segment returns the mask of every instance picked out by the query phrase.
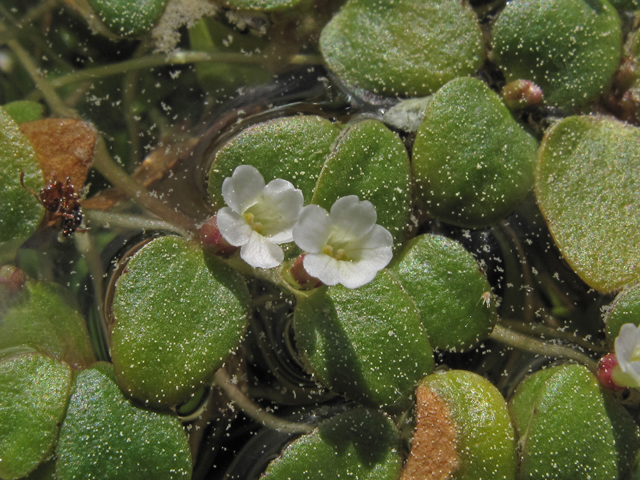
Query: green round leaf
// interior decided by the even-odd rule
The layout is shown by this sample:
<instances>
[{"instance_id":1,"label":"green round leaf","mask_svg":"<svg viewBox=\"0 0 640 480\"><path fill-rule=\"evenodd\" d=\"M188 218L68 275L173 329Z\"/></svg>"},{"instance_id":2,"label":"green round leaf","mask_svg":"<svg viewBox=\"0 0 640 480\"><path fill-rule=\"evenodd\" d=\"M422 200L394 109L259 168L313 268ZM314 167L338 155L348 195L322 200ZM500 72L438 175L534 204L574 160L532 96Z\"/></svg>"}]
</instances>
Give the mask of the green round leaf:
<instances>
[{"instance_id":1,"label":"green round leaf","mask_svg":"<svg viewBox=\"0 0 640 480\"><path fill-rule=\"evenodd\" d=\"M144 34L154 26L164 11L167 0L88 0L89 4L103 23L115 34L121 36L136 36Z\"/></svg>"},{"instance_id":2,"label":"green round leaf","mask_svg":"<svg viewBox=\"0 0 640 480\"><path fill-rule=\"evenodd\" d=\"M71 393L72 371L66 364L44 355L35 353L14 356L0 360L0 477L7 480L23 477L32 471L42 462L52 455L62 420L65 414L68 400Z\"/></svg>"},{"instance_id":3,"label":"green round leaf","mask_svg":"<svg viewBox=\"0 0 640 480\"><path fill-rule=\"evenodd\" d=\"M541 146L536 174L536 193L539 205L557 245L564 257L578 275L588 284L599 291L610 293L640 280L640 181L640 129L608 118L587 116L566 118L547 131Z\"/></svg>"},{"instance_id":4,"label":"green round leaf","mask_svg":"<svg viewBox=\"0 0 640 480\"><path fill-rule=\"evenodd\" d=\"M107 364L97 364L97 366L83 371L76 377L76 387L70 401L56 450L56 474L58 480L101 478L112 480L129 479L134 475L136 479L158 480L184 478L191 478L191 455L185 433L177 417L140 409L126 399L114 381L111 366Z\"/></svg>"},{"instance_id":5,"label":"green round leaf","mask_svg":"<svg viewBox=\"0 0 640 480\"><path fill-rule=\"evenodd\" d=\"M412 240L391 269L415 303L419 310L422 323L426 330L433 348L454 351L464 351L472 348L490 333L497 320L497 312L491 300L491 287L472 255L468 252L456 241L438 235L422 235Z\"/></svg>"},{"instance_id":6,"label":"green round leaf","mask_svg":"<svg viewBox=\"0 0 640 480\"><path fill-rule=\"evenodd\" d=\"M537 145L536 140L519 126L498 96L482 82L473 78L460 78L449 83L437 92L427 107L425 118L418 131L413 150L413 167L419 197L427 211L440 220L456 225L468 227L482 227L505 217L515 209L532 187Z\"/></svg>"},{"instance_id":7,"label":"green round leaf","mask_svg":"<svg viewBox=\"0 0 640 480\"><path fill-rule=\"evenodd\" d=\"M377 223L389 230L394 239L394 248L398 248L406 238L408 225L411 213L411 184L409 158L405 148L398 136L377 120L366 120L352 125L342 132L325 164L314 192L312 203L317 204L329 210L335 201L344 196L356 195L362 200L369 200L377 210Z\"/></svg>"},{"instance_id":8,"label":"green round leaf","mask_svg":"<svg viewBox=\"0 0 640 480\"><path fill-rule=\"evenodd\" d=\"M0 197L2 201L0 205L0 244L13 240L24 240L37 228L43 217L44 209L35 197L20 184L20 174L24 171L24 180L27 187L37 192L44 187L43 176L33 148L25 136L21 133L17 124L6 111L0 108Z\"/></svg>"},{"instance_id":9,"label":"green round leaf","mask_svg":"<svg viewBox=\"0 0 640 480\"><path fill-rule=\"evenodd\" d=\"M65 289L57 284L29 280L24 286L20 296L2 316L2 335L0 335L0 350L20 346L27 346L59 359L76 368L86 367L95 361L85 321L76 308L73 300Z\"/></svg>"},{"instance_id":10,"label":"green round leaf","mask_svg":"<svg viewBox=\"0 0 640 480\"><path fill-rule=\"evenodd\" d=\"M2 106L6 113L18 124L43 119L44 107L41 103L25 100L20 100L11 102Z\"/></svg>"},{"instance_id":11,"label":"green round leaf","mask_svg":"<svg viewBox=\"0 0 640 480\"><path fill-rule=\"evenodd\" d=\"M444 0L349 0L340 11L323 30L320 40L320 49L330 69L347 83L378 93L391 96L423 96L432 93L452 79L473 74L482 64L484 56L482 34L475 14L466 4Z\"/></svg>"},{"instance_id":12,"label":"green round leaf","mask_svg":"<svg viewBox=\"0 0 640 480\"><path fill-rule=\"evenodd\" d=\"M208 188L214 208L219 209L225 205L222 195L222 184L226 177L230 177L237 166L244 164L254 166L263 176L267 183L276 178L287 180L303 192L305 203L309 201L325 160L331 150L331 146L340 131L338 127L327 120L316 116L297 116L280 118L254 125L244 130L217 151L209 173Z\"/></svg>"},{"instance_id":13,"label":"green round leaf","mask_svg":"<svg viewBox=\"0 0 640 480\"><path fill-rule=\"evenodd\" d=\"M141 249L131 258L116 285L112 309L115 322L111 332L111 354L118 382L122 388L132 396L151 405L172 406L185 400L202 385L211 380L214 373L236 348L243 335L248 315L249 296L247 288L241 276L215 259L210 259L210 265L206 264L201 251L194 245L181 238L162 237L152 241Z\"/></svg>"},{"instance_id":14,"label":"green round leaf","mask_svg":"<svg viewBox=\"0 0 640 480\"><path fill-rule=\"evenodd\" d=\"M487 380L472 372L461 370L451 370L433 374L425 378L420 384L420 388L428 388L446 403L457 430L456 445L459 461L458 469L453 477L457 480L515 480L517 466L516 443L507 405L499 391Z\"/></svg>"},{"instance_id":15,"label":"green round leaf","mask_svg":"<svg viewBox=\"0 0 640 480\"><path fill-rule=\"evenodd\" d=\"M594 100L605 91L618 67L621 55L622 39L620 20L616 11L607 0L517 0L508 2L496 21L492 31L495 59L505 71L507 82L522 79L531 80L542 89L545 101L548 105L561 106L580 106Z\"/></svg>"},{"instance_id":16,"label":"green round leaf","mask_svg":"<svg viewBox=\"0 0 640 480\"><path fill-rule=\"evenodd\" d=\"M613 349L615 340L622 326L627 323L631 323L635 325L640 325L640 283L625 289L617 295L606 314L604 320L606 327L606 336L608 345Z\"/></svg>"},{"instance_id":17,"label":"green round leaf","mask_svg":"<svg viewBox=\"0 0 640 480\"><path fill-rule=\"evenodd\" d=\"M271 462L262 478L272 480L284 480L297 479L316 480L334 478L352 478L360 480L397 480L402 464L399 432L392 420L378 412L361 408L343 413L321 423L315 431L292 442L277 459Z\"/></svg>"},{"instance_id":18,"label":"green round leaf","mask_svg":"<svg viewBox=\"0 0 640 480\"><path fill-rule=\"evenodd\" d=\"M536 480L542 478L552 479L585 478L608 480L626 477L639 446L638 429L628 412L600 387L596 378L585 366L569 364L543 370L526 379L519 387L510 403L511 411L520 433L521 457L520 478Z\"/></svg>"},{"instance_id":19,"label":"green round leaf","mask_svg":"<svg viewBox=\"0 0 640 480\"><path fill-rule=\"evenodd\" d=\"M338 286L318 289L308 296L298 298L294 316L295 337L304 359L311 371L325 384L335 391L343 394L349 399L388 410L398 410L407 406L408 398L421 378L433 370L434 362L430 345L415 305L390 273L383 269L371 283L353 290Z\"/></svg>"}]
</instances>

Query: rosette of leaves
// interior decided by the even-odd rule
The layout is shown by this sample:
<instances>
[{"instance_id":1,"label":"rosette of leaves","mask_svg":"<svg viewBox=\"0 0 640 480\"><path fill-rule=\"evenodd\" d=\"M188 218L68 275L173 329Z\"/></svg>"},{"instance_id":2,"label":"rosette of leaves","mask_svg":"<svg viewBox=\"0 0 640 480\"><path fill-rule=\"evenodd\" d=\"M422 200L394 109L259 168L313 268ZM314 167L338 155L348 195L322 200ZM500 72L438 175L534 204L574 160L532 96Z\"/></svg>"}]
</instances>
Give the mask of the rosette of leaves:
<instances>
[{"instance_id":1,"label":"rosette of leaves","mask_svg":"<svg viewBox=\"0 0 640 480\"><path fill-rule=\"evenodd\" d=\"M577 107L593 101L608 88L620 62L622 43L621 23L616 11L607 0L516 0L508 2L493 26L492 32L495 60L504 71L508 83L522 78L531 81L543 89L544 101L549 105L563 107Z\"/></svg>"},{"instance_id":2,"label":"rosette of leaves","mask_svg":"<svg viewBox=\"0 0 640 480\"><path fill-rule=\"evenodd\" d=\"M509 405L519 439L521 454L519 478L526 479L548 478L557 480L587 476L596 480L605 480L626 478L640 446L637 426L627 411L615 401L611 393L602 389L594 375L584 365L566 364L539 371L524 380L519 386Z\"/></svg>"}]
</instances>

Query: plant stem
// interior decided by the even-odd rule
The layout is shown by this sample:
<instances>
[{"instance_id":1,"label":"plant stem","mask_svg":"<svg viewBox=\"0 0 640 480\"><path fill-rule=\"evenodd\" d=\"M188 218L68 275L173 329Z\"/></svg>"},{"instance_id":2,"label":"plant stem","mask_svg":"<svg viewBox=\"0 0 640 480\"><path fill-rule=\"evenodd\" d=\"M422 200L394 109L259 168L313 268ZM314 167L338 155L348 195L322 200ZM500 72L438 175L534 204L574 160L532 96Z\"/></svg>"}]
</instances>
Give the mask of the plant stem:
<instances>
[{"instance_id":1,"label":"plant stem","mask_svg":"<svg viewBox=\"0 0 640 480\"><path fill-rule=\"evenodd\" d=\"M155 54L99 67L85 69L50 80L51 87L58 88L72 83L126 73L134 70L145 69L162 66L180 65L205 62L231 64L254 64L258 65L271 63L273 60L269 57L239 53L212 53L200 51L178 51L168 54ZM317 55L298 55L291 56L288 63L292 65L314 65L322 63L322 58Z\"/></svg>"},{"instance_id":2,"label":"plant stem","mask_svg":"<svg viewBox=\"0 0 640 480\"><path fill-rule=\"evenodd\" d=\"M190 232L172 224L164 221L136 215L112 213L99 210L88 210L82 210L91 224L93 223L108 227L118 227L130 229L168 231L188 238L191 236Z\"/></svg>"},{"instance_id":3,"label":"plant stem","mask_svg":"<svg viewBox=\"0 0 640 480\"><path fill-rule=\"evenodd\" d=\"M500 324L509 329L518 331L525 334L537 335L563 339L567 340L595 352L602 353L607 353L609 350L605 347L596 345L583 338L579 337L576 333L563 331L538 323L525 323L515 320L505 319L501 319Z\"/></svg>"},{"instance_id":4,"label":"plant stem","mask_svg":"<svg viewBox=\"0 0 640 480\"><path fill-rule=\"evenodd\" d=\"M291 422L280 418L267 412L261 407L249 399L233 382L226 371L223 367L216 372L214 378L214 382L246 415L267 427L283 433L300 434L310 433L314 430L313 426L308 424Z\"/></svg>"},{"instance_id":5,"label":"plant stem","mask_svg":"<svg viewBox=\"0 0 640 480\"><path fill-rule=\"evenodd\" d=\"M488 338L512 347L538 354L550 357L562 357L572 359L586 366L595 373L598 369L598 362L586 355L566 346L551 344L511 330L500 325L496 325Z\"/></svg>"}]
</instances>

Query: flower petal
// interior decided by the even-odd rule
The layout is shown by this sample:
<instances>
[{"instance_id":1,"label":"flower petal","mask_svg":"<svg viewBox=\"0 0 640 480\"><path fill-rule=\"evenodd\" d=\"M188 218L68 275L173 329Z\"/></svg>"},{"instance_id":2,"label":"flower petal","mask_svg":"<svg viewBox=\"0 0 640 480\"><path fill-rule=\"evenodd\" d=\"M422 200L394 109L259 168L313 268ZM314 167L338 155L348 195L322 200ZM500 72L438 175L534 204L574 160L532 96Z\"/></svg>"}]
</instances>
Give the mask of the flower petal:
<instances>
[{"instance_id":1,"label":"flower petal","mask_svg":"<svg viewBox=\"0 0 640 480\"><path fill-rule=\"evenodd\" d=\"M614 349L618 363L623 371L626 373L630 373L631 365L632 364L635 351L640 346L640 328L630 322L622 326L615 340Z\"/></svg>"},{"instance_id":2,"label":"flower petal","mask_svg":"<svg viewBox=\"0 0 640 480\"><path fill-rule=\"evenodd\" d=\"M302 192L287 181L282 179L275 179L265 186L261 196L255 204L246 211L254 215L255 220L263 225L262 235L269 239L273 243L284 243L293 241L292 229L300 214L304 201Z\"/></svg>"},{"instance_id":3,"label":"flower petal","mask_svg":"<svg viewBox=\"0 0 640 480\"><path fill-rule=\"evenodd\" d=\"M387 266L393 256L392 248L393 244L393 238L390 232L382 226L375 225L365 237L359 240L351 242L345 249L347 258L351 259L363 268L379 270Z\"/></svg>"},{"instance_id":4,"label":"flower petal","mask_svg":"<svg viewBox=\"0 0 640 480\"><path fill-rule=\"evenodd\" d=\"M254 232L247 222L245 218L233 211L228 207L224 207L218 211L216 220L217 222L218 228L224 239L230 244L234 246L241 246L247 243Z\"/></svg>"},{"instance_id":5,"label":"flower petal","mask_svg":"<svg viewBox=\"0 0 640 480\"><path fill-rule=\"evenodd\" d=\"M319 279L320 281L329 286L338 284L343 277L338 265L339 261L332 257L325 254L307 253L303 260L303 266L307 273L312 276Z\"/></svg>"},{"instance_id":6,"label":"flower petal","mask_svg":"<svg viewBox=\"0 0 640 480\"><path fill-rule=\"evenodd\" d=\"M347 243L353 240L361 238L369 232L376 223L377 216L375 208L371 202L365 200L361 202L358 197L354 195L338 198L331 208L330 217L332 228L330 243L336 246Z\"/></svg>"},{"instance_id":7,"label":"flower petal","mask_svg":"<svg viewBox=\"0 0 640 480\"><path fill-rule=\"evenodd\" d=\"M279 265L284 259L284 253L281 247L271 242L253 230L249 241L241 247L240 254L241 258L251 266L259 268L273 268Z\"/></svg>"},{"instance_id":8,"label":"flower petal","mask_svg":"<svg viewBox=\"0 0 640 480\"><path fill-rule=\"evenodd\" d=\"M258 200L265 186L264 178L255 167L248 165L241 165L236 168L231 177L227 177L224 181L222 187L222 195L227 205L236 213L242 214Z\"/></svg>"},{"instance_id":9,"label":"flower petal","mask_svg":"<svg viewBox=\"0 0 640 480\"><path fill-rule=\"evenodd\" d=\"M310 254L319 254L325 246L329 237L330 229L329 213L323 208L317 205L308 205L301 210L299 218L292 231L295 243L304 251Z\"/></svg>"}]
</instances>

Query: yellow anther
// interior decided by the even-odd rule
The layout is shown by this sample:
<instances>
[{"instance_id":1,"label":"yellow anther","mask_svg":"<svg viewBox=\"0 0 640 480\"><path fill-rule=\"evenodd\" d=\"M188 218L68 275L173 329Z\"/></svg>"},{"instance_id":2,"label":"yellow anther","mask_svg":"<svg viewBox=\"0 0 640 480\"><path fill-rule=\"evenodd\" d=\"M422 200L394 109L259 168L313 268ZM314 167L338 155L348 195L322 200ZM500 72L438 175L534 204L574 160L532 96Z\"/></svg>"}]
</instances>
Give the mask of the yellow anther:
<instances>
[{"instance_id":1,"label":"yellow anther","mask_svg":"<svg viewBox=\"0 0 640 480\"><path fill-rule=\"evenodd\" d=\"M343 249L338 249L335 253L333 247L330 245L326 245L323 249L323 253L336 259L337 260L341 260L345 259L346 255L346 251Z\"/></svg>"},{"instance_id":2,"label":"yellow anther","mask_svg":"<svg viewBox=\"0 0 640 480\"><path fill-rule=\"evenodd\" d=\"M263 224L255 221L255 217L253 213L245 213L244 216L245 219L251 228L256 232L261 234L263 229Z\"/></svg>"}]
</instances>

